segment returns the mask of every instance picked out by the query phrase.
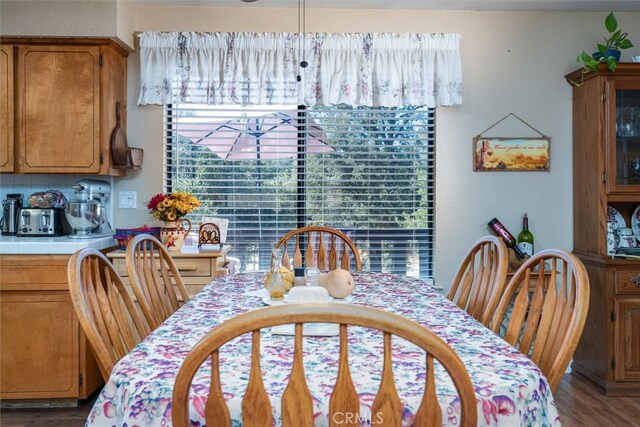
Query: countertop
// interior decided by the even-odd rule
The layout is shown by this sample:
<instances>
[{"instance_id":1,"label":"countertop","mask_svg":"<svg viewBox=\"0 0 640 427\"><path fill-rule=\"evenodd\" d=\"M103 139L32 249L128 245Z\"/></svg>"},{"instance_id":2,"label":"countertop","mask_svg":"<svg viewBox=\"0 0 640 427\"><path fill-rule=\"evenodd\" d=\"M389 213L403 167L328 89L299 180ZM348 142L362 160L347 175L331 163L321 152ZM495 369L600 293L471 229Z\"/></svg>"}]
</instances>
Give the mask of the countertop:
<instances>
[{"instance_id":1,"label":"countertop","mask_svg":"<svg viewBox=\"0 0 640 427\"><path fill-rule=\"evenodd\" d=\"M174 257L178 257L182 258L186 257L191 258L209 258L222 257L230 251L232 247L231 245L224 245L221 249L219 245L203 245L203 249L199 249L196 245L186 245L182 247L180 251L168 251ZM126 250L119 249L108 253L108 257L113 258L126 258Z\"/></svg>"},{"instance_id":2,"label":"countertop","mask_svg":"<svg viewBox=\"0 0 640 427\"><path fill-rule=\"evenodd\" d=\"M100 250L111 247L117 246L117 242L112 236L101 236L89 239L71 239L66 236L52 237L30 237L0 236L0 254L71 254L80 249L90 247Z\"/></svg>"}]
</instances>

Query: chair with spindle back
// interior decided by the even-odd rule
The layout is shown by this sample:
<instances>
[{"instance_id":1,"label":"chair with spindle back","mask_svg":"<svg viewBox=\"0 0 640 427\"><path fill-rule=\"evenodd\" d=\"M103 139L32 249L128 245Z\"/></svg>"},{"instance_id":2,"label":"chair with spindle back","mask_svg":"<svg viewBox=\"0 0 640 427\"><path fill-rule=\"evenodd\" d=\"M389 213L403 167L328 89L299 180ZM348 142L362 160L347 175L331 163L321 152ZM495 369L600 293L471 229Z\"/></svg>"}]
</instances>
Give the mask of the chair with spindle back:
<instances>
[{"instance_id":1,"label":"chair with spindle back","mask_svg":"<svg viewBox=\"0 0 640 427\"><path fill-rule=\"evenodd\" d=\"M187 356L177 375L171 404L173 424L177 427L190 426L189 393L194 376L202 364L211 356L211 384L205 410L206 425L231 426L229 410L225 402L221 383L219 350L222 345L246 333L252 333L251 369L245 394L242 401L242 424L246 427L272 425L272 404L264 388L260 364L260 329L290 323L295 323L294 355L289 381L281 400L282 426L312 426L314 418L313 400L305 378L303 355L303 324L317 322L336 323L340 324L338 373L329 402L329 420L333 420L333 414L360 414L360 401L349 371L357 368L349 366L347 330L348 325L369 328L384 332L384 351L380 386L371 408L371 414L376 414L376 420L384 420L383 425L401 425L403 408L393 377L391 341L393 335L409 341L426 351L425 371L415 377L424 376L425 390L414 420L416 426L442 426L442 410L438 402L435 383L434 360L438 361L451 378L458 394L460 405L460 426L476 426L477 412L475 391L466 368L453 350L441 339L428 329L418 323L387 311L363 306L336 304L286 304L246 312L217 326L195 346ZM322 375L316 371L310 375Z\"/></svg>"},{"instance_id":2,"label":"chair with spindle back","mask_svg":"<svg viewBox=\"0 0 640 427\"><path fill-rule=\"evenodd\" d=\"M504 242L495 236L487 235L476 241L463 260L451 285L447 298L455 303L462 309L488 327L506 284L506 277L508 266L508 250Z\"/></svg>"},{"instance_id":3,"label":"chair with spindle back","mask_svg":"<svg viewBox=\"0 0 640 427\"><path fill-rule=\"evenodd\" d=\"M124 283L111 263L105 255L93 248L85 248L74 253L69 260L68 277L71 299L81 326L92 348L104 380L107 381L115 364L137 344L151 332L144 321L127 290Z\"/></svg>"},{"instance_id":4,"label":"chair with spindle back","mask_svg":"<svg viewBox=\"0 0 640 427\"><path fill-rule=\"evenodd\" d=\"M498 333L512 300L513 305L504 339L523 353L529 356L538 366L547 378L552 392L558 387L575 350L583 330L587 315L589 303L589 280L584 266L578 258L567 251L556 249L549 249L536 254L524 262L507 285L499 303L491 324L493 332ZM532 284L536 289L531 289Z\"/></svg>"},{"instance_id":5,"label":"chair with spindle back","mask_svg":"<svg viewBox=\"0 0 640 427\"><path fill-rule=\"evenodd\" d=\"M352 257L354 262L356 271L360 272L362 268L362 261L356 245L348 236L339 230L330 227L320 226L306 226L291 231L284 235L276 244L277 249L283 248L282 265L291 269L288 247L290 240L293 244L295 236L295 243L293 247L293 268L303 267L302 260L303 244L307 244L304 250L306 267L314 266L323 271L339 268L350 271ZM329 243L329 251L328 256L325 244L325 238ZM339 248L342 254L338 257ZM341 260L338 266L338 259Z\"/></svg>"},{"instance_id":6,"label":"chair with spindle back","mask_svg":"<svg viewBox=\"0 0 640 427\"><path fill-rule=\"evenodd\" d=\"M180 302L187 302L189 298L185 285L178 268L169 252L159 240L152 235L142 234L134 237L127 246L126 259L126 265L131 282L132 288L142 311L152 329L156 328L180 307ZM181 301L177 298L179 293Z\"/></svg>"}]
</instances>

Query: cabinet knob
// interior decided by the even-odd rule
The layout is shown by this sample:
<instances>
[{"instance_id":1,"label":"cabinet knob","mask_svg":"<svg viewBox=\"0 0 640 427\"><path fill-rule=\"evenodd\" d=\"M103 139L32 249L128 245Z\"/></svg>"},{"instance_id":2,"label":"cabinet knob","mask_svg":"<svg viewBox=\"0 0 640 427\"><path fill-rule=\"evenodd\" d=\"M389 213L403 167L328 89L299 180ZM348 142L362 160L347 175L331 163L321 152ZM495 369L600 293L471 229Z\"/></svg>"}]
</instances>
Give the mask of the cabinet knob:
<instances>
[{"instance_id":1,"label":"cabinet knob","mask_svg":"<svg viewBox=\"0 0 640 427\"><path fill-rule=\"evenodd\" d=\"M635 285L640 287L640 274L636 275L638 276L632 277L631 276L630 281L635 284Z\"/></svg>"}]
</instances>

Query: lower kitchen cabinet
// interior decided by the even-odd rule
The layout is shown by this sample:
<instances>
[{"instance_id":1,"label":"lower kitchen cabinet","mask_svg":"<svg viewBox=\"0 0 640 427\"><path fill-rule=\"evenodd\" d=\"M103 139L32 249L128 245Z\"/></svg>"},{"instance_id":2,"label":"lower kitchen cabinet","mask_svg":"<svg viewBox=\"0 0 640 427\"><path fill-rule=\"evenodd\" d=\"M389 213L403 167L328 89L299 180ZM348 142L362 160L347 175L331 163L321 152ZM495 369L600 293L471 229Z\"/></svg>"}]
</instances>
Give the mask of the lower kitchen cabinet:
<instances>
[{"instance_id":1,"label":"lower kitchen cabinet","mask_svg":"<svg viewBox=\"0 0 640 427\"><path fill-rule=\"evenodd\" d=\"M80 327L69 295L67 277L67 265L70 255L0 255L0 396L1 400L18 399L55 399L60 398L85 399L103 383L101 375L85 336Z\"/></svg>"},{"instance_id":2,"label":"lower kitchen cabinet","mask_svg":"<svg viewBox=\"0 0 640 427\"><path fill-rule=\"evenodd\" d=\"M213 280L217 277L228 274L226 257L233 246L225 244L222 248L214 250L202 250L192 249L185 252L176 251L170 252L173 259L186 287L188 295L192 297L200 291L202 287ZM126 285L133 296L133 292L130 287L130 280L128 271L126 265L126 251L122 250L116 250L106 254L111 261Z\"/></svg>"},{"instance_id":3,"label":"lower kitchen cabinet","mask_svg":"<svg viewBox=\"0 0 640 427\"><path fill-rule=\"evenodd\" d=\"M640 297L628 299L617 299L615 308L616 318L616 323L615 328L616 344L615 355L616 353L615 377L616 381L640 381L640 347L637 343L640 336Z\"/></svg>"},{"instance_id":4,"label":"lower kitchen cabinet","mask_svg":"<svg viewBox=\"0 0 640 427\"><path fill-rule=\"evenodd\" d=\"M589 277L591 290L588 316L582 336L573 358L572 369L573 374L591 383L597 390L609 396L637 396L640 392L640 267L636 260L606 259L581 253L577 253L584 263Z\"/></svg>"}]
</instances>

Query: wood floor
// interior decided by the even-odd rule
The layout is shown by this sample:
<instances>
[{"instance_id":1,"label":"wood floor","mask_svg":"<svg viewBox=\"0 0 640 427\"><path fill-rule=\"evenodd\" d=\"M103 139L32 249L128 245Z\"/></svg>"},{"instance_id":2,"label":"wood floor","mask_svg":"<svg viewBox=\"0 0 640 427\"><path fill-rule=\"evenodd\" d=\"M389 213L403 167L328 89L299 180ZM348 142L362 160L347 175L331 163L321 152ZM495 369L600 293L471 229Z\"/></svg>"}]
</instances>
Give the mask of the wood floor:
<instances>
[{"instance_id":1,"label":"wood floor","mask_svg":"<svg viewBox=\"0 0 640 427\"><path fill-rule=\"evenodd\" d=\"M554 396L563 427L615 427L640 426L640 397L606 397L601 394L582 381L567 373Z\"/></svg>"},{"instance_id":2,"label":"wood floor","mask_svg":"<svg viewBox=\"0 0 640 427\"><path fill-rule=\"evenodd\" d=\"M566 374L555 396L563 427L627 427L640 426L640 397L605 397L586 384ZM96 397L75 408L43 409L0 409L0 426L5 427L82 427Z\"/></svg>"}]
</instances>

